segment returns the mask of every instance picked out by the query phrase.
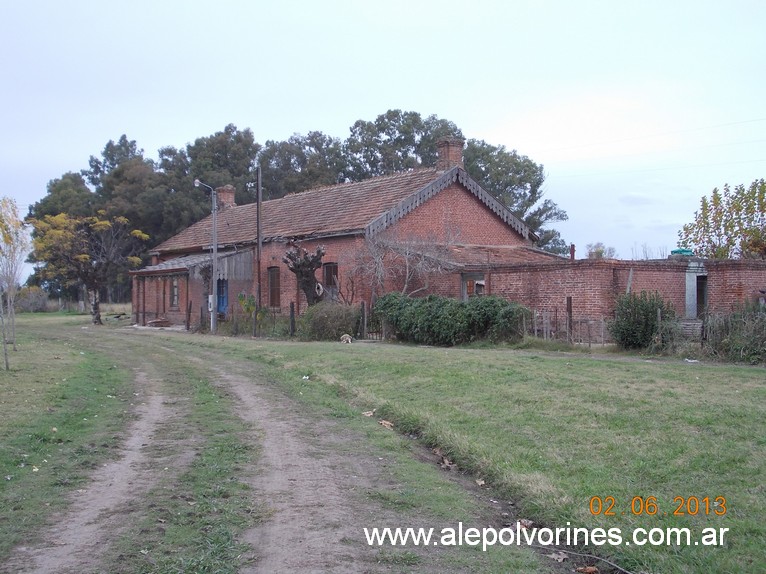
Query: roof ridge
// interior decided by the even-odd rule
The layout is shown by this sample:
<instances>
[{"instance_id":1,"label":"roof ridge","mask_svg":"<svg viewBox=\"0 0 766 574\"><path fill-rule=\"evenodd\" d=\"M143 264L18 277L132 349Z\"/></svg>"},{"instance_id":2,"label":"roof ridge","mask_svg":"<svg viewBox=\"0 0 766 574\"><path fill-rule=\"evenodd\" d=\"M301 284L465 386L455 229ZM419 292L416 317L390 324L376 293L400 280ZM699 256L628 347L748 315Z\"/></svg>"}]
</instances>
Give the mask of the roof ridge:
<instances>
[{"instance_id":1,"label":"roof ridge","mask_svg":"<svg viewBox=\"0 0 766 574\"><path fill-rule=\"evenodd\" d=\"M377 182L382 181L387 181L421 174L429 171L435 174L440 173L433 167L420 167L416 168L412 168L406 171L383 175L374 176L361 180L326 185L318 187L314 187L301 191L289 193L279 198L270 199L264 201L272 201L309 193L313 193L326 191L330 189L344 188L368 183L373 180Z\"/></svg>"}]
</instances>

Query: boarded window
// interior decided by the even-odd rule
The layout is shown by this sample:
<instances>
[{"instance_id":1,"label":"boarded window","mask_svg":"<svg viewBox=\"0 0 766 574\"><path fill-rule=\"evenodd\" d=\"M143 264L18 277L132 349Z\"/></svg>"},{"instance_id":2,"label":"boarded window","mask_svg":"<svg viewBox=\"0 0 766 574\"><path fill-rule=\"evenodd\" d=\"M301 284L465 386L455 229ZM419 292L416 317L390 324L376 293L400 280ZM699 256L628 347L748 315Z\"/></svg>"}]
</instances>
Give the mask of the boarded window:
<instances>
[{"instance_id":1,"label":"boarded window","mask_svg":"<svg viewBox=\"0 0 766 574\"><path fill-rule=\"evenodd\" d=\"M276 308L281 307L280 298L281 291L280 286L280 271L279 267L268 267L268 279L269 307Z\"/></svg>"},{"instance_id":2,"label":"boarded window","mask_svg":"<svg viewBox=\"0 0 766 574\"><path fill-rule=\"evenodd\" d=\"M331 298L333 299L337 298L339 284L338 277L338 263L325 263L323 266L323 278L322 282L325 289Z\"/></svg>"}]
</instances>

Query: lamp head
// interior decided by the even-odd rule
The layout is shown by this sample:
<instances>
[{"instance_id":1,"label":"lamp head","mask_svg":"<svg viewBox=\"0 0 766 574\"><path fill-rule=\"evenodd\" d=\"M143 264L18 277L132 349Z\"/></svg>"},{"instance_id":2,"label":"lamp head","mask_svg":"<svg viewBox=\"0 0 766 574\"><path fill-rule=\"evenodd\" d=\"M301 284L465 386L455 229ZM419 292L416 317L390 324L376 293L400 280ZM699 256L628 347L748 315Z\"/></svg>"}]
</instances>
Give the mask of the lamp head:
<instances>
[{"instance_id":1,"label":"lamp head","mask_svg":"<svg viewBox=\"0 0 766 574\"><path fill-rule=\"evenodd\" d=\"M199 179L194 179L194 183L193 181L194 187L199 187L201 182L200 181Z\"/></svg>"}]
</instances>

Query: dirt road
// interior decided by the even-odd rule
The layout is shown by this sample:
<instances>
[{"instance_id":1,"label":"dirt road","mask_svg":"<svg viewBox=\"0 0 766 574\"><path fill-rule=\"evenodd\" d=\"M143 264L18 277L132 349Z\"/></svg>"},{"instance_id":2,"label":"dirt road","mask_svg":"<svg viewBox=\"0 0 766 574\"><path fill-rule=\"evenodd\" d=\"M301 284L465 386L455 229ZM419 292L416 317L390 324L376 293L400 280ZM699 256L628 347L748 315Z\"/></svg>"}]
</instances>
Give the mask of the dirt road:
<instances>
[{"instance_id":1,"label":"dirt road","mask_svg":"<svg viewBox=\"0 0 766 574\"><path fill-rule=\"evenodd\" d=\"M308 416L302 407L253 369L253 363L221 356L202 346L188 361L195 370L234 397L234 413L253 428L248 439L258 446L258 456L244 471L242 480L251 486L254 501L267 509L267 518L243 532L242 539L252 549L239 571L257 573L300 572L333 572L342 573L411 571L396 561L380 561L380 550L366 545L361 526L385 525L428 526L430 517L410 514L402 524L403 514L369 500L368 491L392 487L386 453L378 452L358 433L333 420ZM199 437L171 438L165 429L182 422L188 407L183 397L177 396L167 382L172 364L167 358L178 352L159 335L137 330L95 332L91 329L82 333L94 351L112 355L124 365L134 365L133 420L128 427L118 456L94 472L88 485L73 494L67 514L54 517L38 543L18 547L5 565L0 566L3 572L71 573L105 572L102 557L110 545L141 512L136 504L161 480L166 482L182 472L197 453ZM414 572L444 572L437 549L412 549L408 556L423 555ZM172 440L167 449L158 447Z\"/></svg>"}]
</instances>

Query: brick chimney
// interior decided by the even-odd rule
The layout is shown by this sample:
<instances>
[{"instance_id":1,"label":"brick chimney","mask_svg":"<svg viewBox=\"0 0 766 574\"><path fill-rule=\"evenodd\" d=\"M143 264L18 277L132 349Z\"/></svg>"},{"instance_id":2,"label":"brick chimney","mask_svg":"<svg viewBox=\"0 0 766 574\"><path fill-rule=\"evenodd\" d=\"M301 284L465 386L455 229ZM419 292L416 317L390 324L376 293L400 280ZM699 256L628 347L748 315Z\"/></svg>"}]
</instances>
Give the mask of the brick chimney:
<instances>
[{"instance_id":1,"label":"brick chimney","mask_svg":"<svg viewBox=\"0 0 766 574\"><path fill-rule=\"evenodd\" d=\"M465 140L459 137L450 136L437 141L438 157L436 167L437 171L445 171L450 169L455 166L462 168L464 167L463 160L463 151Z\"/></svg>"},{"instance_id":2,"label":"brick chimney","mask_svg":"<svg viewBox=\"0 0 766 574\"><path fill-rule=\"evenodd\" d=\"M236 206L235 199L235 189L233 185L229 184L221 187L216 188L216 193L217 193L219 209L224 210L230 207Z\"/></svg>"}]
</instances>

